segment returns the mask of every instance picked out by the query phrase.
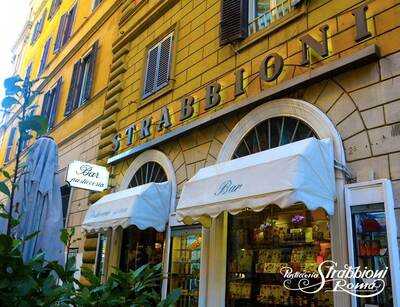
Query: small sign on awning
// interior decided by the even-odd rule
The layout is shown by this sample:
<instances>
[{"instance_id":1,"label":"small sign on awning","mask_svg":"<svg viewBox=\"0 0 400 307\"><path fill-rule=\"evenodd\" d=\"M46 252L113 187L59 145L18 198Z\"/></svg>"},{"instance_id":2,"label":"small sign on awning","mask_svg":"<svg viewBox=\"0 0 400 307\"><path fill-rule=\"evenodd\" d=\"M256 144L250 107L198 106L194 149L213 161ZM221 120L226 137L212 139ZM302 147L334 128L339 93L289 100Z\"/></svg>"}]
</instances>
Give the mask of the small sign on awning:
<instances>
[{"instance_id":1,"label":"small sign on awning","mask_svg":"<svg viewBox=\"0 0 400 307\"><path fill-rule=\"evenodd\" d=\"M73 187L89 190L96 191L102 191L108 188L109 173L107 169L101 166L79 161L73 161L68 168L66 181Z\"/></svg>"}]
</instances>

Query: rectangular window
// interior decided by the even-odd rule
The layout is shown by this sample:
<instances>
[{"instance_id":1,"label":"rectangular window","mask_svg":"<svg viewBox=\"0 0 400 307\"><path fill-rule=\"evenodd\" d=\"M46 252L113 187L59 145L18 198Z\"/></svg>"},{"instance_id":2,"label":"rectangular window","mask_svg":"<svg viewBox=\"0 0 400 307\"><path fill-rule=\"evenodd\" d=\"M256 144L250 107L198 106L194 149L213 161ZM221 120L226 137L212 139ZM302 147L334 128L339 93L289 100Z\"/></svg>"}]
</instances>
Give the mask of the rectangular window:
<instances>
[{"instance_id":1,"label":"rectangular window","mask_svg":"<svg viewBox=\"0 0 400 307\"><path fill-rule=\"evenodd\" d=\"M4 162L6 163L7 162L10 160L11 153L13 148L15 136L16 134L16 129L17 128L13 127L10 132L10 133L8 140L7 145Z\"/></svg>"},{"instance_id":2,"label":"rectangular window","mask_svg":"<svg viewBox=\"0 0 400 307\"><path fill-rule=\"evenodd\" d=\"M260 212L245 211L236 215L229 215L228 225L227 263L226 306L252 306L256 301L259 306L333 306L333 296L328 282L319 292L305 296L301 291L289 291L283 285L281 269L290 266L294 272L317 272L318 266L326 260L331 259L331 242L330 221L329 217L323 209L317 209L310 212L304 205L293 205L283 210L276 206L269 206Z\"/></svg>"},{"instance_id":3,"label":"rectangular window","mask_svg":"<svg viewBox=\"0 0 400 307\"><path fill-rule=\"evenodd\" d=\"M172 47L173 33L172 33L155 45L148 50L147 58L145 79L144 83L143 92L143 98L145 98L156 92L160 89L168 85L170 78L171 54Z\"/></svg>"},{"instance_id":4,"label":"rectangular window","mask_svg":"<svg viewBox=\"0 0 400 307\"><path fill-rule=\"evenodd\" d=\"M31 76L32 71L33 63L31 62L28 66L25 73L25 79L26 77L29 81Z\"/></svg>"},{"instance_id":5,"label":"rectangular window","mask_svg":"<svg viewBox=\"0 0 400 307\"><path fill-rule=\"evenodd\" d=\"M276 21L288 14L293 9L292 0L249 0L249 34L252 34L264 28L266 28L271 24Z\"/></svg>"},{"instance_id":6,"label":"rectangular window","mask_svg":"<svg viewBox=\"0 0 400 307\"><path fill-rule=\"evenodd\" d=\"M102 1L103 0L94 0L93 5L93 10L97 8L100 4Z\"/></svg>"},{"instance_id":7,"label":"rectangular window","mask_svg":"<svg viewBox=\"0 0 400 307\"><path fill-rule=\"evenodd\" d=\"M182 290L182 294L176 306L184 306L191 307L198 306L199 294L200 272L200 267L202 240L202 230L201 226L195 226L193 227L174 227L171 231L171 242L170 267L169 274L170 278L169 283L169 291L179 288Z\"/></svg>"},{"instance_id":8,"label":"rectangular window","mask_svg":"<svg viewBox=\"0 0 400 307\"><path fill-rule=\"evenodd\" d=\"M60 6L62 2L62 0L53 0L51 6L49 14L49 17L47 18L51 19L55 14Z\"/></svg>"},{"instance_id":9,"label":"rectangular window","mask_svg":"<svg viewBox=\"0 0 400 307\"><path fill-rule=\"evenodd\" d=\"M76 9L76 5L74 5L74 6L70 11L63 15L61 17L60 21L57 35L54 48L54 52L57 52L67 43L71 36L72 32L73 24L75 19Z\"/></svg>"},{"instance_id":10,"label":"rectangular window","mask_svg":"<svg viewBox=\"0 0 400 307\"><path fill-rule=\"evenodd\" d=\"M68 211L68 207L70 198L71 188L69 185L65 185L60 188L61 190L62 209L63 217L63 223L64 227L67 227L66 223Z\"/></svg>"},{"instance_id":11,"label":"rectangular window","mask_svg":"<svg viewBox=\"0 0 400 307\"><path fill-rule=\"evenodd\" d=\"M107 235L104 233L99 233L98 237L98 241L96 253L95 268L95 274L99 277L103 277L105 274L105 259L106 255Z\"/></svg>"},{"instance_id":12,"label":"rectangular window","mask_svg":"<svg viewBox=\"0 0 400 307\"><path fill-rule=\"evenodd\" d=\"M65 112L65 117L69 114L75 109L84 104L89 100L91 96L94 74L96 58L97 57L98 43L96 42L93 46L90 52L86 55L74 65L71 83L69 91L68 99Z\"/></svg>"},{"instance_id":13,"label":"rectangular window","mask_svg":"<svg viewBox=\"0 0 400 307\"><path fill-rule=\"evenodd\" d=\"M31 40L31 44L34 44L38 38L41 33L43 29L47 13L47 10L45 10L42 15L41 19L35 24L34 29Z\"/></svg>"},{"instance_id":14,"label":"rectangular window","mask_svg":"<svg viewBox=\"0 0 400 307\"><path fill-rule=\"evenodd\" d=\"M49 38L46 42L44 47L42 55L39 69L38 74L39 77L42 74L46 67L48 55L50 47L51 42L51 38Z\"/></svg>"},{"instance_id":15,"label":"rectangular window","mask_svg":"<svg viewBox=\"0 0 400 307\"><path fill-rule=\"evenodd\" d=\"M54 125L56 117L58 107L60 92L61 91L62 79L60 78L54 87L46 93L45 92L42 108L41 115L47 118L48 122L48 129L50 130Z\"/></svg>"}]
</instances>

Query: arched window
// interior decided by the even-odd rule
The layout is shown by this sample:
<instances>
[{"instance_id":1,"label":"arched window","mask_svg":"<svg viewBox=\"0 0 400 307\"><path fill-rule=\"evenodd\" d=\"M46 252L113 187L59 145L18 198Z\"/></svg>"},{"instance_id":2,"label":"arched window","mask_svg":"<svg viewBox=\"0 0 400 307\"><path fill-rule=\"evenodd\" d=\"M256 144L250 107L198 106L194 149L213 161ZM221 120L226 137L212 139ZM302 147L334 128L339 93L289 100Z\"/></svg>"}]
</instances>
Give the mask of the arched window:
<instances>
[{"instance_id":1,"label":"arched window","mask_svg":"<svg viewBox=\"0 0 400 307\"><path fill-rule=\"evenodd\" d=\"M156 162L152 161L151 162L147 162L140 167L135 173L132 177L128 186L128 188L132 188L138 186L152 182L159 183L164 182L168 180L166 172L164 170L161 165Z\"/></svg>"},{"instance_id":2,"label":"arched window","mask_svg":"<svg viewBox=\"0 0 400 307\"><path fill-rule=\"evenodd\" d=\"M232 159L238 158L266 150L284 145L311 137L317 137L314 131L305 123L299 119L293 117L283 116L278 117L274 117L261 122L251 129L241 141L234 152Z\"/></svg>"}]
</instances>

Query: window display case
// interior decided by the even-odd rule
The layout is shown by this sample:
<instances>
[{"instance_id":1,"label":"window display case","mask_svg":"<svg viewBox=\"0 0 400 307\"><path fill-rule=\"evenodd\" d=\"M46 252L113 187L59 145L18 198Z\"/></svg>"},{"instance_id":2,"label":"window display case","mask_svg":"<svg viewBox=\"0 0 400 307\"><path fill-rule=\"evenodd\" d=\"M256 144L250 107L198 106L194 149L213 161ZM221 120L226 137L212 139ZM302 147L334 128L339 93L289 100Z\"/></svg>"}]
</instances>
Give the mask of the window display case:
<instances>
[{"instance_id":1,"label":"window display case","mask_svg":"<svg viewBox=\"0 0 400 307\"><path fill-rule=\"evenodd\" d=\"M370 297L360 297L352 296L352 305L360 307L400 306L400 284L399 279L400 275L399 256L399 251L397 241L397 228L394 210L394 201L390 180L376 180L371 182L351 184L346 186L346 203L347 227L349 242L349 251L350 265L354 267L360 266L361 269L370 269L375 271L388 269L388 273L383 277L384 285L383 290L380 294ZM352 283L362 283L364 279L353 279Z\"/></svg>"},{"instance_id":2,"label":"window display case","mask_svg":"<svg viewBox=\"0 0 400 307\"><path fill-rule=\"evenodd\" d=\"M229 216L228 229L227 294L226 301L228 306L333 306L333 296L331 292L321 291L314 295L307 295L299 291L290 291L283 286L284 277L281 271L281 267L290 267L296 272L316 272L320 263L331 258L331 248L329 219L324 210L309 211L303 205L294 205L286 210L275 206L269 206L261 212L254 212L246 211L234 216Z\"/></svg>"},{"instance_id":3,"label":"window display case","mask_svg":"<svg viewBox=\"0 0 400 307\"><path fill-rule=\"evenodd\" d=\"M201 227L174 227L171 231L171 252L169 282L169 288L172 289L181 288L181 297L175 306L180 307L187 307L198 306L199 292L199 279L201 254L202 236Z\"/></svg>"},{"instance_id":4,"label":"window display case","mask_svg":"<svg viewBox=\"0 0 400 307\"><path fill-rule=\"evenodd\" d=\"M162 262L164 238L164 233L158 232L155 229L151 228L144 230L139 230L136 226L132 226L123 230L123 237L121 254L120 267L123 271L135 270L146 264L157 264Z\"/></svg>"}]
</instances>

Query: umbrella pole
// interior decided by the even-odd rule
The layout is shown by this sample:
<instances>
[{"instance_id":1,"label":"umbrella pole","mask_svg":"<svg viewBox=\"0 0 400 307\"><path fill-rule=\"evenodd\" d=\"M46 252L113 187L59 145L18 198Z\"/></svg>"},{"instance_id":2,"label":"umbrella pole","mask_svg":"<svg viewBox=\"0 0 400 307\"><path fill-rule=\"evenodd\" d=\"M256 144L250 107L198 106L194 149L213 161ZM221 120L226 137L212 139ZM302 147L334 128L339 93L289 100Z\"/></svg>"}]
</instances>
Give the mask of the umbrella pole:
<instances>
[{"instance_id":1,"label":"umbrella pole","mask_svg":"<svg viewBox=\"0 0 400 307\"><path fill-rule=\"evenodd\" d=\"M12 218L13 208L13 204L15 192L15 187L17 179L17 175L20 161L20 158L22 150L22 142L21 133L20 133L16 155L15 166L14 171L10 196L9 217L9 219L7 225L7 235L10 235L12 226L11 224ZM25 118L26 112L26 104L29 100L30 94L30 82L28 76L26 76L23 85L23 100L24 100L21 107L22 116L22 120L26 119Z\"/></svg>"}]
</instances>

